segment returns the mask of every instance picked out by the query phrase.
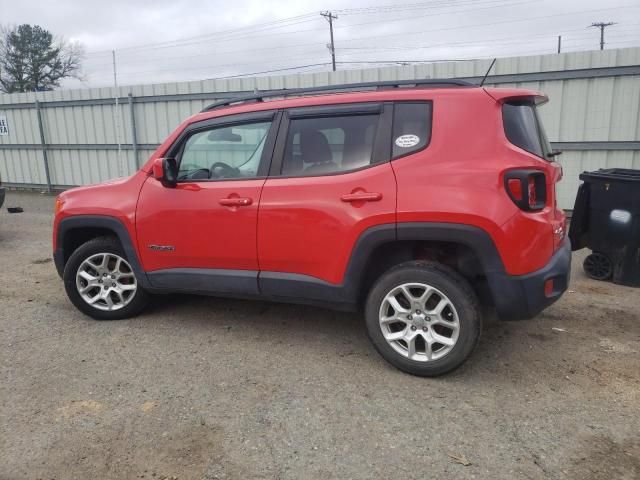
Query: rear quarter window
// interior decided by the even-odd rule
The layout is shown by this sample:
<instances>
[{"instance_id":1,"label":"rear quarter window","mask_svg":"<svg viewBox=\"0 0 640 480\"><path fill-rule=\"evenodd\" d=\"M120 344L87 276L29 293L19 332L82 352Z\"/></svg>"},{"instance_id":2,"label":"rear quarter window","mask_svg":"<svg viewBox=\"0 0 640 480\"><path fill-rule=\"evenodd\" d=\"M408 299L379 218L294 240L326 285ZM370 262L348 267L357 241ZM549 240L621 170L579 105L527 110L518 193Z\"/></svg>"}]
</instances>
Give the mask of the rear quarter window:
<instances>
[{"instance_id":1,"label":"rear quarter window","mask_svg":"<svg viewBox=\"0 0 640 480\"><path fill-rule=\"evenodd\" d=\"M395 159L406 155L411 154L423 149L429 144L431 136L432 120L432 102L399 102L394 105L394 109L392 147L392 158Z\"/></svg>"},{"instance_id":2,"label":"rear quarter window","mask_svg":"<svg viewBox=\"0 0 640 480\"><path fill-rule=\"evenodd\" d=\"M506 137L511 143L528 152L547 160L547 154L551 152L546 135L538 117L535 104L529 102L516 102L512 103L505 103L502 108L503 124Z\"/></svg>"}]
</instances>

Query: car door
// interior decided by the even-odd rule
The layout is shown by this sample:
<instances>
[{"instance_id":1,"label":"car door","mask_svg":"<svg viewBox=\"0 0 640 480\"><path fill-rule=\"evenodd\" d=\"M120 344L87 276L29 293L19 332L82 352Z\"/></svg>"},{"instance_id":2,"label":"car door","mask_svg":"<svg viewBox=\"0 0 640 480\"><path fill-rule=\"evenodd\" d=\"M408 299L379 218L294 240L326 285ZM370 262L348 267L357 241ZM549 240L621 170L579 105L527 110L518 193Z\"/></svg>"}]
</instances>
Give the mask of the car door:
<instances>
[{"instance_id":1,"label":"car door","mask_svg":"<svg viewBox=\"0 0 640 480\"><path fill-rule=\"evenodd\" d=\"M395 233L396 182L389 162L392 108L391 104L367 104L358 104L290 109L284 113L269 177L265 183L261 198L258 222L258 253L260 265L260 287L263 294L275 296L290 296L285 289L319 281L332 285L340 285L354 245L362 233L370 226L388 224ZM310 289L297 290L302 295L313 295Z\"/></svg>"},{"instance_id":2,"label":"car door","mask_svg":"<svg viewBox=\"0 0 640 480\"><path fill-rule=\"evenodd\" d=\"M173 188L167 188L159 181L151 177L144 183L138 202L136 221L139 251L143 265L153 286L208 291L241 291L245 293L256 293L258 264L256 246L256 229L259 200L273 150L279 117L274 111L254 114L244 114L195 123L187 128L168 152L167 156L174 156L179 164L178 184Z\"/></svg>"}]
</instances>

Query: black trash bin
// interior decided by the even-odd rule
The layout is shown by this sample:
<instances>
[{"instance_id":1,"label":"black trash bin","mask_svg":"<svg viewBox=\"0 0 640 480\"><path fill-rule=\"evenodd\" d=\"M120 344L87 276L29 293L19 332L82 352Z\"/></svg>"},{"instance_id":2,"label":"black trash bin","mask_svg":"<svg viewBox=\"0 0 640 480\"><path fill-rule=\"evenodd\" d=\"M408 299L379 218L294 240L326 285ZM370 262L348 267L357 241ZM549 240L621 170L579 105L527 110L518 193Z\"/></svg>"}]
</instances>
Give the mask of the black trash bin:
<instances>
[{"instance_id":1,"label":"black trash bin","mask_svg":"<svg viewBox=\"0 0 640 480\"><path fill-rule=\"evenodd\" d=\"M579 188L575 203L569 234L573 251L588 247L594 252L585 258L583 266L586 273L589 277L599 280L611 280L615 283L631 286L640 286L640 170L614 168L582 173L579 177L584 182Z\"/></svg>"}]
</instances>

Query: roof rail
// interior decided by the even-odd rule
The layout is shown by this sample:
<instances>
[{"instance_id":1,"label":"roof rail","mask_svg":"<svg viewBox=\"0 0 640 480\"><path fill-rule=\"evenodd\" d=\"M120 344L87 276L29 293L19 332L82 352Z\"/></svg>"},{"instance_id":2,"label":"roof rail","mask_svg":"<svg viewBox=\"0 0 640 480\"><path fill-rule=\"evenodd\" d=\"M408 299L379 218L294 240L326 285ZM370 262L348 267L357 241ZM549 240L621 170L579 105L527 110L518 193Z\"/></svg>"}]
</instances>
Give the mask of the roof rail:
<instances>
[{"instance_id":1,"label":"roof rail","mask_svg":"<svg viewBox=\"0 0 640 480\"><path fill-rule=\"evenodd\" d=\"M238 103L257 102L262 102L265 98L296 96L302 96L322 92L332 92L361 91L370 89L393 88L398 88L406 86L434 88L445 87L474 87L478 86L465 80L449 79L420 79L418 80L386 81L345 84L303 88L258 91L252 95L235 97L210 104L200 112L204 112Z\"/></svg>"}]
</instances>

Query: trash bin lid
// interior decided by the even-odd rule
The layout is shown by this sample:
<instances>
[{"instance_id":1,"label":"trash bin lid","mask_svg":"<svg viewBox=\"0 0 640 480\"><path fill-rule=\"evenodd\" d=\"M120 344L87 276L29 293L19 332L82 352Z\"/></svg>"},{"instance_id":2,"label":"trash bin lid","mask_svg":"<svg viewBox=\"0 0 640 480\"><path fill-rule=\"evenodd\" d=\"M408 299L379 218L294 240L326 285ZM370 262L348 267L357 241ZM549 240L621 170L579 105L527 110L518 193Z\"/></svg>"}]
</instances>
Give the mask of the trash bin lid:
<instances>
[{"instance_id":1,"label":"trash bin lid","mask_svg":"<svg viewBox=\"0 0 640 480\"><path fill-rule=\"evenodd\" d=\"M584 172L578 177L582 180L596 179L609 180L632 182L636 182L640 183L640 170L635 169L615 168L611 168L607 169L601 169L591 172Z\"/></svg>"}]
</instances>

